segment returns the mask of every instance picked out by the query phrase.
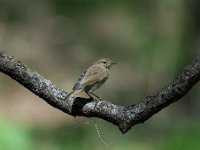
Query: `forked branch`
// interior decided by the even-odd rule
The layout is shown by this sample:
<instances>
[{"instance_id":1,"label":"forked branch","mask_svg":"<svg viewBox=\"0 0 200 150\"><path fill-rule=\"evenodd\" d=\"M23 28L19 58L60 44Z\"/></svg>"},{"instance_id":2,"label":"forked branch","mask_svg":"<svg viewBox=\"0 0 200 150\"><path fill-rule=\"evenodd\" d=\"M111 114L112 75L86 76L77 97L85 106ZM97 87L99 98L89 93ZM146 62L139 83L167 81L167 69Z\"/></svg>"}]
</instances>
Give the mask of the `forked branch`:
<instances>
[{"instance_id":1,"label":"forked branch","mask_svg":"<svg viewBox=\"0 0 200 150\"><path fill-rule=\"evenodd\" d=\"M37 95L49 104L54 107L61 110L66 113L70 115L75 116L96 117L101 118L118 126L120 130L124 133L128 131L133 125L137 124L142 123L156 113L170 104L180 99L199 81L200 77L200 55L189 65L183 71L175 80L158 91L146 97L138 103L134 105L126 106L122 106L114 104L108 101L97 101L92 99L80 98L81 97L71 98L65 102L64 98L68 95L65 91L60 89L50 81L46 79L36 72L33 71L17 59L2 52L0 52L0 71L4 73L12 78Z\"/></svg>"}]
</instances>

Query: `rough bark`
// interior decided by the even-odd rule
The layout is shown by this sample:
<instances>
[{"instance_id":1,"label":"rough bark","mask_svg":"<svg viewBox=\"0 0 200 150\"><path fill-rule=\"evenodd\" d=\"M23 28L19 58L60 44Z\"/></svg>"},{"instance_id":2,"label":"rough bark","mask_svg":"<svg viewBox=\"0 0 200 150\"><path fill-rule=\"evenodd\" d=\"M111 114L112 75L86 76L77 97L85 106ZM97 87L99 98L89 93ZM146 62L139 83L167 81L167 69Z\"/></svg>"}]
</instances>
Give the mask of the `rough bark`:
<instances>
[{"instance_id":1,"label":"rough bark","mask_svg":"<svg viewBox=\"0 0 200 150\"><path fill-rule=\"evenodd\" d=\"M172 82L161 89L150 95L146 97L138 103L134 105L128 106L120 106L112 103L108 101L97 101L92 99L88 99L79 97L75 97L68 100L64 100L68 93L60 89L50 81L46 79L36 72L33 71L17 59L2 52L0 52L0 71L6 74L12 78L37 95L49 104L54 107L61 110L66 113L70 115L75 116L96 117L101 118L118 126L122 133L127 132L133 125L141 123L148 119L162 109L166 107L170 104L180 99L199 81L200 77L200 56L197 57L190 65L186 67L180 75Z\"/></svg>"}]
</instances>

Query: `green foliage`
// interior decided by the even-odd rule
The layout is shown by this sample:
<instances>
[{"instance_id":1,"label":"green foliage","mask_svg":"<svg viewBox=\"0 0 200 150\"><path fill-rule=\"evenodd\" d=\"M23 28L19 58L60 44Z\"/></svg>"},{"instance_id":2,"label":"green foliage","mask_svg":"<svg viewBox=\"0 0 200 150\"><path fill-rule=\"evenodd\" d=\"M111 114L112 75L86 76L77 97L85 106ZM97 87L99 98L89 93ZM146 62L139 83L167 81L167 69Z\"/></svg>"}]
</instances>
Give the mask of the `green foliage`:
<instances>
[{"instance_id":1,"label":"green foliage","mask_svg":"<svg viewBox=\"0 0 200 150\"><path fill-rule=\"evenodd\" d=\"M3 150L27 150L27 149L31 150L32 145L31 143L31 139L29 133L29 131L25 128L20 126L1 117L0 120L0 149Z\"/></svg>"},{"instance_id":2,"label":"green foliage","mask_svg":"<svg viewBox=\"0 0 200 150\"><path fill-rule=\"evenodd\" d=\"M5 150L30 150L34 149L43 150L67 150L65 149L76 150L76 149L83 150L93 149L100 150L105 148L105 147L98 137L98 136L95 130L93 122L87 125L75 123L75 125L71 125L67 124L59 127L49 128L48 127L40 128L29 127L29 129L21 125L17 125L1 117L0 120L0 149ZM134 127L131 131L124 135L122 134L110 124L109 126L105 126L106 123L102 121L98 122L98 124L102 138L110 145L110 150L124 150L122 149L131 150L133 149L138 150L192 150L198 150L200 146L199 141L200 135L200 131L199 122L187 123L189 122L183 122L180 124L177 123L173 125L171 124L167 126L163 127L153 127L153 124L146 124ZM147 134L144 138L143 134Z\"/></svg>"},{"instance_id":3,"label":"green foliage","mask_svg":"<svg viewBox=\"0 0 200 150\"><path fill-rule=\"evenodd\" d=\"M200 137L200 131L199 122L194 123L190 122L191 123L187 123L184 125L179 125L178 127L176 126L170 131L166 137L164 137L161 143L160 150L199 150L200 145L199 141Z\"/></svg>"}]
</instances>

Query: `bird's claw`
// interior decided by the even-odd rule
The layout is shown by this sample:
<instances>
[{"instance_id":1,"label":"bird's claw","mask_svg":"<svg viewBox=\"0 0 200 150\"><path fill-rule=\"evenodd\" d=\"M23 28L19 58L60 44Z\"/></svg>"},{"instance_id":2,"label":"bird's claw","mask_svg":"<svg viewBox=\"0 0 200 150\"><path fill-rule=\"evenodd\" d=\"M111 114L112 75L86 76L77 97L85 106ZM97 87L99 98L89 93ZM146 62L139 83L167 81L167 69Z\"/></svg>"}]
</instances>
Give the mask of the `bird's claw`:
<instances>
[{"instance_id":1,"label":"bird's claw","mask_svg":"<svg viewBox=\"0 0 200 150\"><path fill-rule=\"evenodd\" d=\"M100 97L98 99L99 101L103 101L105 99Z\"/></svg>"}]
</instances>

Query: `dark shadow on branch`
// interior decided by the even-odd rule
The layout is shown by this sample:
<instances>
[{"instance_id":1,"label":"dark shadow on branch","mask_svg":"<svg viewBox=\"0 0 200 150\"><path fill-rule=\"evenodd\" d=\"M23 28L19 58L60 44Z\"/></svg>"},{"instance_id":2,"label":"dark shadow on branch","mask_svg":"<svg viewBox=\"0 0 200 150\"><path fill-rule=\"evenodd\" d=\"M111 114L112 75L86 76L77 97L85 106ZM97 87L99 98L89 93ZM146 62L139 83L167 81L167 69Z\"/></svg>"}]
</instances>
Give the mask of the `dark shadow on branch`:
<instances>
[{"instance_id":1,"label":"dark shadow on branch","mask_svg":"<svg viewBox=\"0 0 200 150\"><path fill-rule=\"evenodd\" d=\"M73 102L72 107L71 113L74 117L77 116L81 116L83 107L88 103L93 102L91 101L95 101L91 98L88 98L88 99L80 97L76 97Z\"/></svg>"}]
</instances>

